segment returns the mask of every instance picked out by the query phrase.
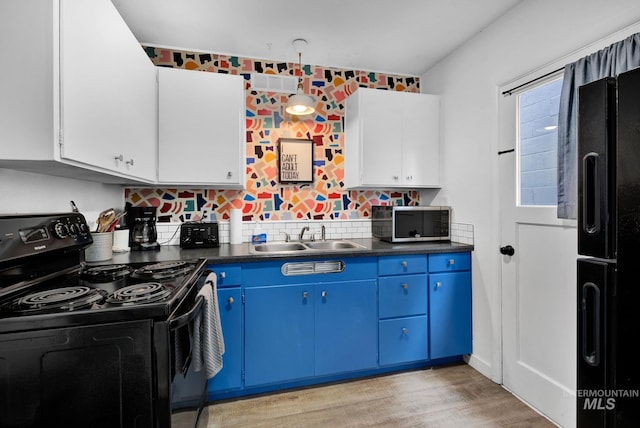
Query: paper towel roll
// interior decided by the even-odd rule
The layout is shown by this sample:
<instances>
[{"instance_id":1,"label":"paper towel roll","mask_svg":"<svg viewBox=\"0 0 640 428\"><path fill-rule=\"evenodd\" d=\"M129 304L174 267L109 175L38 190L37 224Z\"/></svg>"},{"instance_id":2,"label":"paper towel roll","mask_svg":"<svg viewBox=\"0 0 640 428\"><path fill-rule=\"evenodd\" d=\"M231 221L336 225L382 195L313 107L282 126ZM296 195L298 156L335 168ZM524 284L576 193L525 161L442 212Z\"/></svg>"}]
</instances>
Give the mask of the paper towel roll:
<instances>
[{"instance_id":1,"label":"paper towel roll","mask_svg":"<svg viewBox=\"0 0 640 428\"><path fill-rule=\"evenodd\" d=\"M230 212L230 244L238 244L242 243L242 210L238 209L232 209Z\"/></svg>"}]
</instances>

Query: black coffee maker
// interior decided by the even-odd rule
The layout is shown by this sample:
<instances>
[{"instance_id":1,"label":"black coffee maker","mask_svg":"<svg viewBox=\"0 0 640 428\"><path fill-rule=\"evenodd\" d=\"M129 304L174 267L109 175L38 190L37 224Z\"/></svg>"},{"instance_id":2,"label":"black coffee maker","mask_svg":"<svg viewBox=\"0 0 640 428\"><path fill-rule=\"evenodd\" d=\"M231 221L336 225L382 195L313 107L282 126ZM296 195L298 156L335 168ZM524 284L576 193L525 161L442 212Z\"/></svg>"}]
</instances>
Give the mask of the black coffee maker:
<instances>
[{"instance_id":1,"label":"black coffee maker","mask_svg":"<svg viewBox=\"0 0 640 428\"><path fill-rule=\"evenodd\" d=\"M129 228L129 243L131 250L139 251L142 250L157 250L161 248L157 240L156 217L156 207L151 206L149 207L127 207L126 223Z\"/></svg>"}]
</instances>

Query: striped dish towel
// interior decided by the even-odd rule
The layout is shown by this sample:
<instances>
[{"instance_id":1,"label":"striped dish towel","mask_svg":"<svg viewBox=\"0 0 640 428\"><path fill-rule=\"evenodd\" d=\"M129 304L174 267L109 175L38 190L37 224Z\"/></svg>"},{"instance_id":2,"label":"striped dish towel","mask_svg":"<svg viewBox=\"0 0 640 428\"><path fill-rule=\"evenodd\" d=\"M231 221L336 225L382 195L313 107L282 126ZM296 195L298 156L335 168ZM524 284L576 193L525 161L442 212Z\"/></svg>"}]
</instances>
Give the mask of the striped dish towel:
<instances>
[{"instance_id":1,"label":"striped dish towel","mask_svg":"<svg viewBox=\"0 0 640 428\"><path fill-rule=\"evenodd\" d=\"M194 320L193 349L193 358L195 371L199 371L204 367L206 371L207 378L213 378L223 367L222 356L225 351L224 343L217 297L217 277L215 273L210 273L207 278L204 285L198 293L198 296L204 296L203 309L199 317Z\"/></svg>"}]
</instances>

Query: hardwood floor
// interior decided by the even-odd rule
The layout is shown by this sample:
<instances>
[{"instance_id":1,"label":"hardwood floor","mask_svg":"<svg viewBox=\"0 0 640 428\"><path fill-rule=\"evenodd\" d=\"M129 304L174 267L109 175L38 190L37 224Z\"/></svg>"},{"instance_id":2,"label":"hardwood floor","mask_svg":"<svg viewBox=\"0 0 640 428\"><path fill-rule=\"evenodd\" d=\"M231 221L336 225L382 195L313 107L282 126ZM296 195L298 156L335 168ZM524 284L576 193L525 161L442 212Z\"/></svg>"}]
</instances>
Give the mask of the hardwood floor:
<instances>
[{"instance_id":1,"label":"hardwood floor","mask_svg":"<svg viewBox=\"0 0 640 428\"><path fill-rule=\"evenodd\" d=\"M555 427L552 423L527 406L499 385L491 381L466 364L460 364L382 376L335 384L212 404L208 408L208 428L228 427L383 427L387 428L422 427Z\"/></svg>"}]
</instances>

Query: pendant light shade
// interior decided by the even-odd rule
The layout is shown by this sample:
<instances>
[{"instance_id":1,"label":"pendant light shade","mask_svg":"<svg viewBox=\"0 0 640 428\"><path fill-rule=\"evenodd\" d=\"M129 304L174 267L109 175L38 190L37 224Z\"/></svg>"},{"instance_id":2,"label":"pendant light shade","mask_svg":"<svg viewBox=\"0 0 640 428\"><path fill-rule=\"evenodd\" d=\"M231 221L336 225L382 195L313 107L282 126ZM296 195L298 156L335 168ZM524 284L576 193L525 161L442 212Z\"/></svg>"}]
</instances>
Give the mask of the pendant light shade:
<instances>
[{"instance_id":1,"label":"pendant light shade","mask_svg":"<svg viewBox=\"0 0 640 428\"><path fill-rule=\"evenodd\" d=\"M313 106L314 102L313 98L309 96L302 93L302 91L300 91L289 98L286 108L286 112L293 115L307 115L311 114L316 110Z\"/></svg>"},{"instance_id":2,"label":"pendant light shade","mask_svg":"<svg viewBox=\"0 0 640 428\"><path fill-rule=\"evenodd\" d=\"M302 48L307 45L307 41L303 39L297 39L292 42L298 54L299 60L299 68L300 76L298 81L297 92L289 98L286 107L286 112L292 115L307 115L315 113L314 100L311 96L304 94L301 75L302 73L301 62Z\"/></svg>"}]
</instances>

